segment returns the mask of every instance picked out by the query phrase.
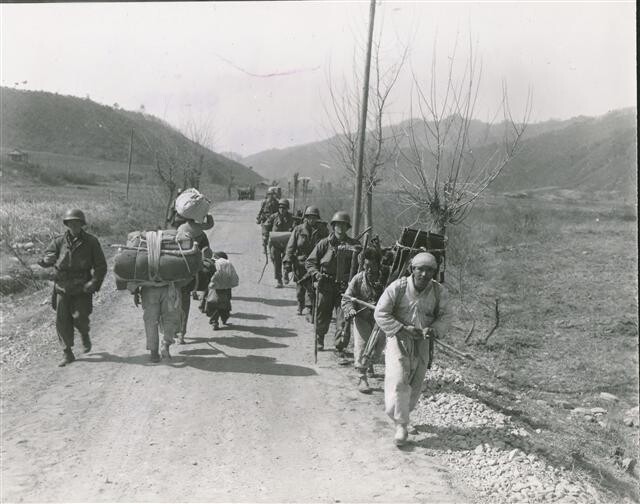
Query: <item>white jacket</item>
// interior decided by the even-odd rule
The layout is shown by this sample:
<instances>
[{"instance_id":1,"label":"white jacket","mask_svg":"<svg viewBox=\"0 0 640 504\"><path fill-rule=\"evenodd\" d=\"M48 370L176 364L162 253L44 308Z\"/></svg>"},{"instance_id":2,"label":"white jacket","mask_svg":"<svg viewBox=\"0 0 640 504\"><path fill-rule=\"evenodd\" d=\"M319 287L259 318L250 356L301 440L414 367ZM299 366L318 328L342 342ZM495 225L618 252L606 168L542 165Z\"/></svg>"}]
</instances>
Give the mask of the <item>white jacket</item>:
<instances>
[{"instance_id":1,"label":"white jacket","mask_svg":"<svg viewBox=\"0 0 640 504\"><path fill-rule=\"evenodd\" d=\"M209 289L229 289L237 287L239 284L239 279L236 270L229 260L223 258L215 259L216 270L211 279L209 285Z\"/></svg>"}]
</instances>

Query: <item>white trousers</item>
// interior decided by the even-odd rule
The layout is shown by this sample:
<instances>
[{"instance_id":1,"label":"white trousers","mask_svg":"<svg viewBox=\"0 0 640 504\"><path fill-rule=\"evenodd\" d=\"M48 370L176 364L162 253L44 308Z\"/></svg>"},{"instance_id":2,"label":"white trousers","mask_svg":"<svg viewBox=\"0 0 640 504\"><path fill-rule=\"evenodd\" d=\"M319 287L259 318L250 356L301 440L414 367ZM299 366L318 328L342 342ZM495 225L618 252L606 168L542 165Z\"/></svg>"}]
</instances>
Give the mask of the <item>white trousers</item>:
<instances>
[{"instance_id":1,"label":"white trousers","mask_svg":"<svg viewBox=\"0 0 640 504\"><path fill-rule=\"evenodd\" d=\"M173 343L173 338L180 328L181 319L179 306L177 306L179 302L177 289L170 286L163 286L159 287L149 286L142 286L141 293L144 320L147 344L147 350L158 351L159 343L159 335L160 329L163 333L163 341L169 345Z\"/></svg>"},{"instance_id":2,"label":"white trousers","mask_svg":"<svg viewBox=\"0 0 640 504\"><path fill-rule=\"evenodd\" d=\"M415 340L405 337L400 337L403 348L399 344L398 337L387 337L385 356L385 381L384 385L385 401L385 410L388 416L397 424L408 425L410 412L414 409L420 396L427 369L428 353L428 340Z\"/></svg>"}]
</instances>

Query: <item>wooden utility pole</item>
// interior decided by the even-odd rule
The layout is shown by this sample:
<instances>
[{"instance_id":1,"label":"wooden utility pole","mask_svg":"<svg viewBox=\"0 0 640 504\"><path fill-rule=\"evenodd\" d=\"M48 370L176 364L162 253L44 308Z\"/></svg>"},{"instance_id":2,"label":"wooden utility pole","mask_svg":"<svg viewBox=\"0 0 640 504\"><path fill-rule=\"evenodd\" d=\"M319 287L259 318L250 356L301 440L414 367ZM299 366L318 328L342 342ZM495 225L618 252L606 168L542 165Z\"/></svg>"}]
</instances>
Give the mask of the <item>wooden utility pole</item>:
<instances>
[{"instance_id":1,"label":"wooden utility pole","mask_svg":"<svg viewBox=\"0 0 640 504\"><path fill-rule=\"evenodd\" d=\"M367 121L369 84L372 45L376 0L370 0L370 6L369 29L363 87L361 114L359 128L357 170L356 175L354 201L353 220L353 232L354 236L358 235L360 231L362 192L362 187L364 156L365 141Z\"/></svg>"},{"instance_id":2,"label":"wooden utility pole","mask_svg":"<svg viewBox=\"0 0 640 504\"><path fill-rule=\"evenodd\" d=\"M130 183L131 171L132 160L133 138L133 134L134 132L133 127L131 131L130 144L129 152L128 167L127 179L126 192L126 200L128 201Z\"/></svg>"}]
</instances>

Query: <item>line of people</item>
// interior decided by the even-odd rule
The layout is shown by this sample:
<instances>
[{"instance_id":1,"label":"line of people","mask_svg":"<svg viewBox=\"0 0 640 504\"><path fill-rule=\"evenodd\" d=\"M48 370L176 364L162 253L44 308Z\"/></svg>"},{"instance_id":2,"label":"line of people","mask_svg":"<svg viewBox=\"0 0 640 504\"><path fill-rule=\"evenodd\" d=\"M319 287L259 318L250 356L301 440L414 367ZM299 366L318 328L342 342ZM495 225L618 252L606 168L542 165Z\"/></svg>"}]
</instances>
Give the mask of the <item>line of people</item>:
<instances>
[{"instance_id":1,"label":"line of people","mask_svg":"<svg viewBox=\"0 0 640 504\"><path fill-rule=\"evenodd\" d=\"M451 323L452 316L446 289L435 280L438 270L436 257L427 252L418 252L411 260L407 274L385 286L382 281L381 268L382 256L379 248L362 248L360 241L348 235L351 225L349 213L342 211L335 212L330 222L330 233L322 221L317 207L310 206L305 209L303 223L290 228L291 232L284 256L284 270L292 273L295 281L299 316L307 309L307 320L314 324L315 343L318 350L324 350L326 337L333 317L335 321L334 347L342 364L347 363L345 353L353 332L354 366L358 376L358 389L365 394L371 392L367 377L373 375L373 363L384 353L385 370L384 383L385 411L395 424L394 441L397 446L403 446L408 438L409 417L419 398L426 372L431 360L434 338L444 337ZM269 223L288 223L280 227L267 226L267 230L285 231L292 220L284 217L289 207L281 201L278 205L278 211L265 220ZM277 287L281 287L280 266L276 262L280 256L272 252ZM375 344L370 355L365 355L365 348L371 339ZM356 273L353 268L355 254L360 271ZM259 216L264 215L268 202L263 204ZM385 337L374 337L381 330ZM365 305L375 306L375 311Z\"/></svg>"}]
</instances>

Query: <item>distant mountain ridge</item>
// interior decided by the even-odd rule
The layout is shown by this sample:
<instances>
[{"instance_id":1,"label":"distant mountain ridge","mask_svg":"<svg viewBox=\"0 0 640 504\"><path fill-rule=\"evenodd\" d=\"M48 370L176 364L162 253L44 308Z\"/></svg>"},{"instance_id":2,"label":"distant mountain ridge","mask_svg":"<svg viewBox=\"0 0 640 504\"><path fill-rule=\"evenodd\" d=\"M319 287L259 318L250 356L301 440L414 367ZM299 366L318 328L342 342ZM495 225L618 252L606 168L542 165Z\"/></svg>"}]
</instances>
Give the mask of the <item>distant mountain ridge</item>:
<instances>
[{"instance_id":1,"label":"distant mountain ridge","mask_svg":"<svg viewBox=\"0 0 640 504\"><path fill-rule=\"evenodd\" d=\"M635 108L625 108L596 117L579 116L566 120L551 120L528 125L521 149L493 185L495 189L506 191L525 190L553 186L591 191L600 190L627 192L636 190L637 138ZM345 177L345 170L335 164L332 143L335 137L324 140L283 149L272 149L245 157L241 160L268 179L289 177L296 171L317 181L322 179L335 181ZM471 128L472 146L475 152L481 153L493 148L500 139L502 126L473 121ZM393 176L393 168L386 165L383 176L389 179ZM392 127L400 130L404 127L401 123Z\"/></svg>"},{"instance_id":2,"label":"distant mountain ridge","mask_svg":"<svg viewBox=\"0 0 640 504\"><path fill-rule=\"evenodd\" d=\"M191 141L171 125L149 114L129 111L99 104L90 100L40 91L25 91L2 87L0 91L0 108L2 120L0 143L3 149L18 149L78 156L99 160L127 162L129 145L132 128L134 132L133 163L145 165L154 165L159 148L172 154L177 159L202 159L203 173L212 183L226 184L233 177L237 183L256 183L262 177L237 161L225 157Z\"/></svg>"}]
</instances>

